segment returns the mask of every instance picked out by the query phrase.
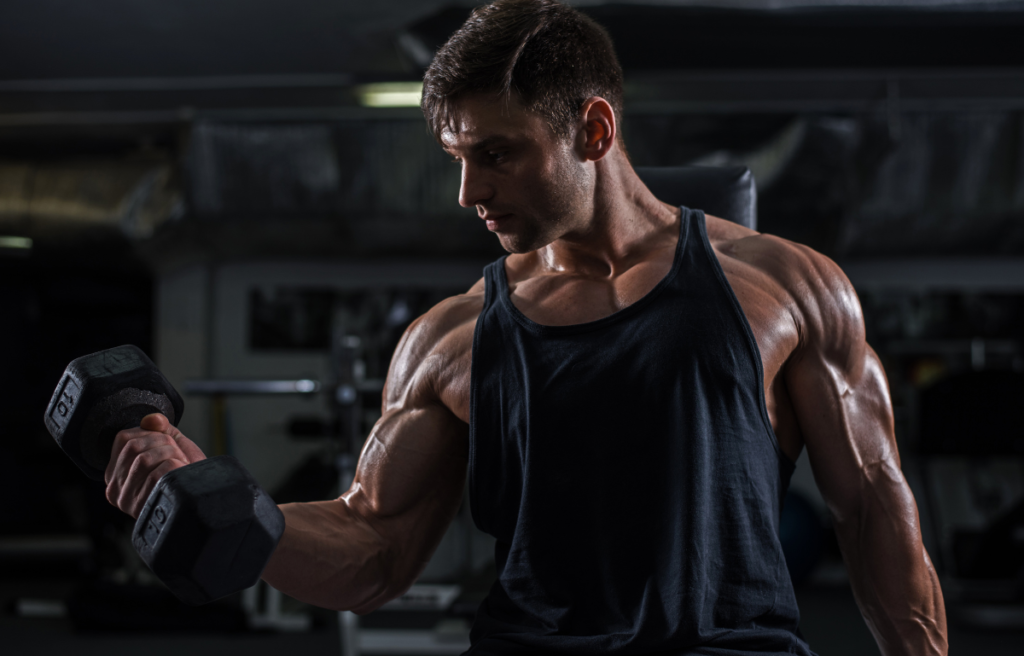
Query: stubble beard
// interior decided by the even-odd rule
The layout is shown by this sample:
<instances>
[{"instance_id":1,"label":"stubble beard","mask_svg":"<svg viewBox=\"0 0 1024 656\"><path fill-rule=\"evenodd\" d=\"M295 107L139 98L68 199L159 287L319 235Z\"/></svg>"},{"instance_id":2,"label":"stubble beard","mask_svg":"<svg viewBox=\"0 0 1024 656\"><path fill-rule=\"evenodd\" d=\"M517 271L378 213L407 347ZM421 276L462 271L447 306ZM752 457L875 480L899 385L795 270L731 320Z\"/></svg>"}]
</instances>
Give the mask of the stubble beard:
<instances>
[{"instance_id":1,"label":"stubble beard","mask_svg":"<svg viewBox=\"0 0 1024 656\"><path fill-rule=\"evenodd\" d=\"M543 209L543 217L533 213L526 216L518 216L521 224L515 232L498 235L499 241L504 249L510 253L521 254L538 250L550 244L572 230L577 229L580 218L586 214L587 176L571 159L570 155L558 159L557 168L553 171L548 188L542 195L543 201L539 204Z\"/></svg>"}]
</instances>

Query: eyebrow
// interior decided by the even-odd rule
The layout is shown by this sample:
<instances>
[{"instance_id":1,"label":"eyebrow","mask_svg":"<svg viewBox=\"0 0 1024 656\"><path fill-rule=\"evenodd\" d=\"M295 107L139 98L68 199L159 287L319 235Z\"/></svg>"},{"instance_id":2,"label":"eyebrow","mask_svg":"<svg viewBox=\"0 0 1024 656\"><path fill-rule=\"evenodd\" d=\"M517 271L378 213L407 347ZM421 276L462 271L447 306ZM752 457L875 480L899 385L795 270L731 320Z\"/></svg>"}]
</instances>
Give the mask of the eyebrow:
<instances>
[{"instance_id":1,"label":"eyebrow","mask_svg":"<svg viewBox=\"0 0 1024 656\"><path fill-rule=\"evenodd\" d=\"M509 137L500 135L493 135L483 139L480 141L470 145L468 148L469 151L474 153L491 147L497 143L510 141ZM450 154L454 155L450 149L446 146L442 148Z\"/></svg>"}]
</instances>

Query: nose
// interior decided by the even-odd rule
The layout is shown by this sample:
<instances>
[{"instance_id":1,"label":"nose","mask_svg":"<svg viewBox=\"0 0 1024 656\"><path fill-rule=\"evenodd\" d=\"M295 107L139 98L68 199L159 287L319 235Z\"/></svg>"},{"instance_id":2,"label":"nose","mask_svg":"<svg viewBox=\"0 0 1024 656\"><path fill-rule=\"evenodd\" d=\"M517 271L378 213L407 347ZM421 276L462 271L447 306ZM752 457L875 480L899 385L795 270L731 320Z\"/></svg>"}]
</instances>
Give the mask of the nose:
<instances>
[{"instance_id":1,"label":"nose","mask_svg":"<svg viewBox=\"0 0 1024 656\"><path fill-rule=\"evenodd\" d=\"M459 202L461 206L468 208L479 205L491 199L494 193L494 189L492 185L487 179L485 174L471 164L464 161L462 165L461 182L459 197Z\"/></svg>"}]
</instances>

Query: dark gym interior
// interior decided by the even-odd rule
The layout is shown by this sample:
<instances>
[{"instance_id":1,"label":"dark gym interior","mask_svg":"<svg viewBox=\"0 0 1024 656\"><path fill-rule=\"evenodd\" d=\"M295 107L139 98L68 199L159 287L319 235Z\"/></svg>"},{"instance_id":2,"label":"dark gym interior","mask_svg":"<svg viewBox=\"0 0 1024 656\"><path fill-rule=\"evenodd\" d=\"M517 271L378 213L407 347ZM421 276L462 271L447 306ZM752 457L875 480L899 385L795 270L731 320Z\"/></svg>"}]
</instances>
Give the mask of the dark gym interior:
<instances>
[{"instance_id":1,"label":"dark gym interior","mask_svg":"<svg viewBox=\"0 0 1024 656\"><path fill-rule=\"evenodd\" d=\"M465 502L414 589L378 611L362 617L303 605L262 583L202 607L185 606L153 575L132 547L133 519L106 503L103 484L85 477L49 434L42 417L69 361L97 351L131 343L148 355L181 394L187 409L177 425L208 454L236 456L276 503L334 498L348 487L364 440L380 415L382 385L395 347L410 322L441 300L467 290L503 249L457 200L461 174L427 131L419 104L420 82L431 57L478 3L454 0L394 0L384 3L312 0L122 1L7 0L0 5L0 497L0 652L14 656L44 654L460 654L469 646L468 627L494 576L493 538L477 529ZM747 167L754 177L758 230L810 246L840 264L862 302L868 340L882 360L891 390L902 469L919 506L923 539L942 581L952 654L1022 654L1024 627L1024 2L1013 0L805 0L600 0L576 4L611 33L625 72L624 140L635 167ZM804 454L785 500L780 533L809 645L822 656L880 654L856 604L826 507Z\"/></svg>"}]
</instances>

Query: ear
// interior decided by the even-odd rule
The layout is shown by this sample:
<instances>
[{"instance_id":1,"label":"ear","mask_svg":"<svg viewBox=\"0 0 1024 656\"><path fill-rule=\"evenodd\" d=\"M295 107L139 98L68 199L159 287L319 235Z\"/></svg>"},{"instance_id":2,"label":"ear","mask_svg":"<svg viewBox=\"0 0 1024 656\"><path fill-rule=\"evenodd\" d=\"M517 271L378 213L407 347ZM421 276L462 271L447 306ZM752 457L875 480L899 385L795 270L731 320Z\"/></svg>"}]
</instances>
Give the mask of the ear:
<instances>
[{"instance_id":1,"label":"ear","mask_svg":"<svg viewBox=\"0 0 1024 656\"><path fill-rule=\"evenodd\" d=\"M610 105L605 99L596 96L586 100L581 108L580 117L582 124L578 132L577 145L584 159L591 161L597 161L603 158L611 149L615 142L617 135L617 128L614 112Z\"/></svg>"}]
</instances>

